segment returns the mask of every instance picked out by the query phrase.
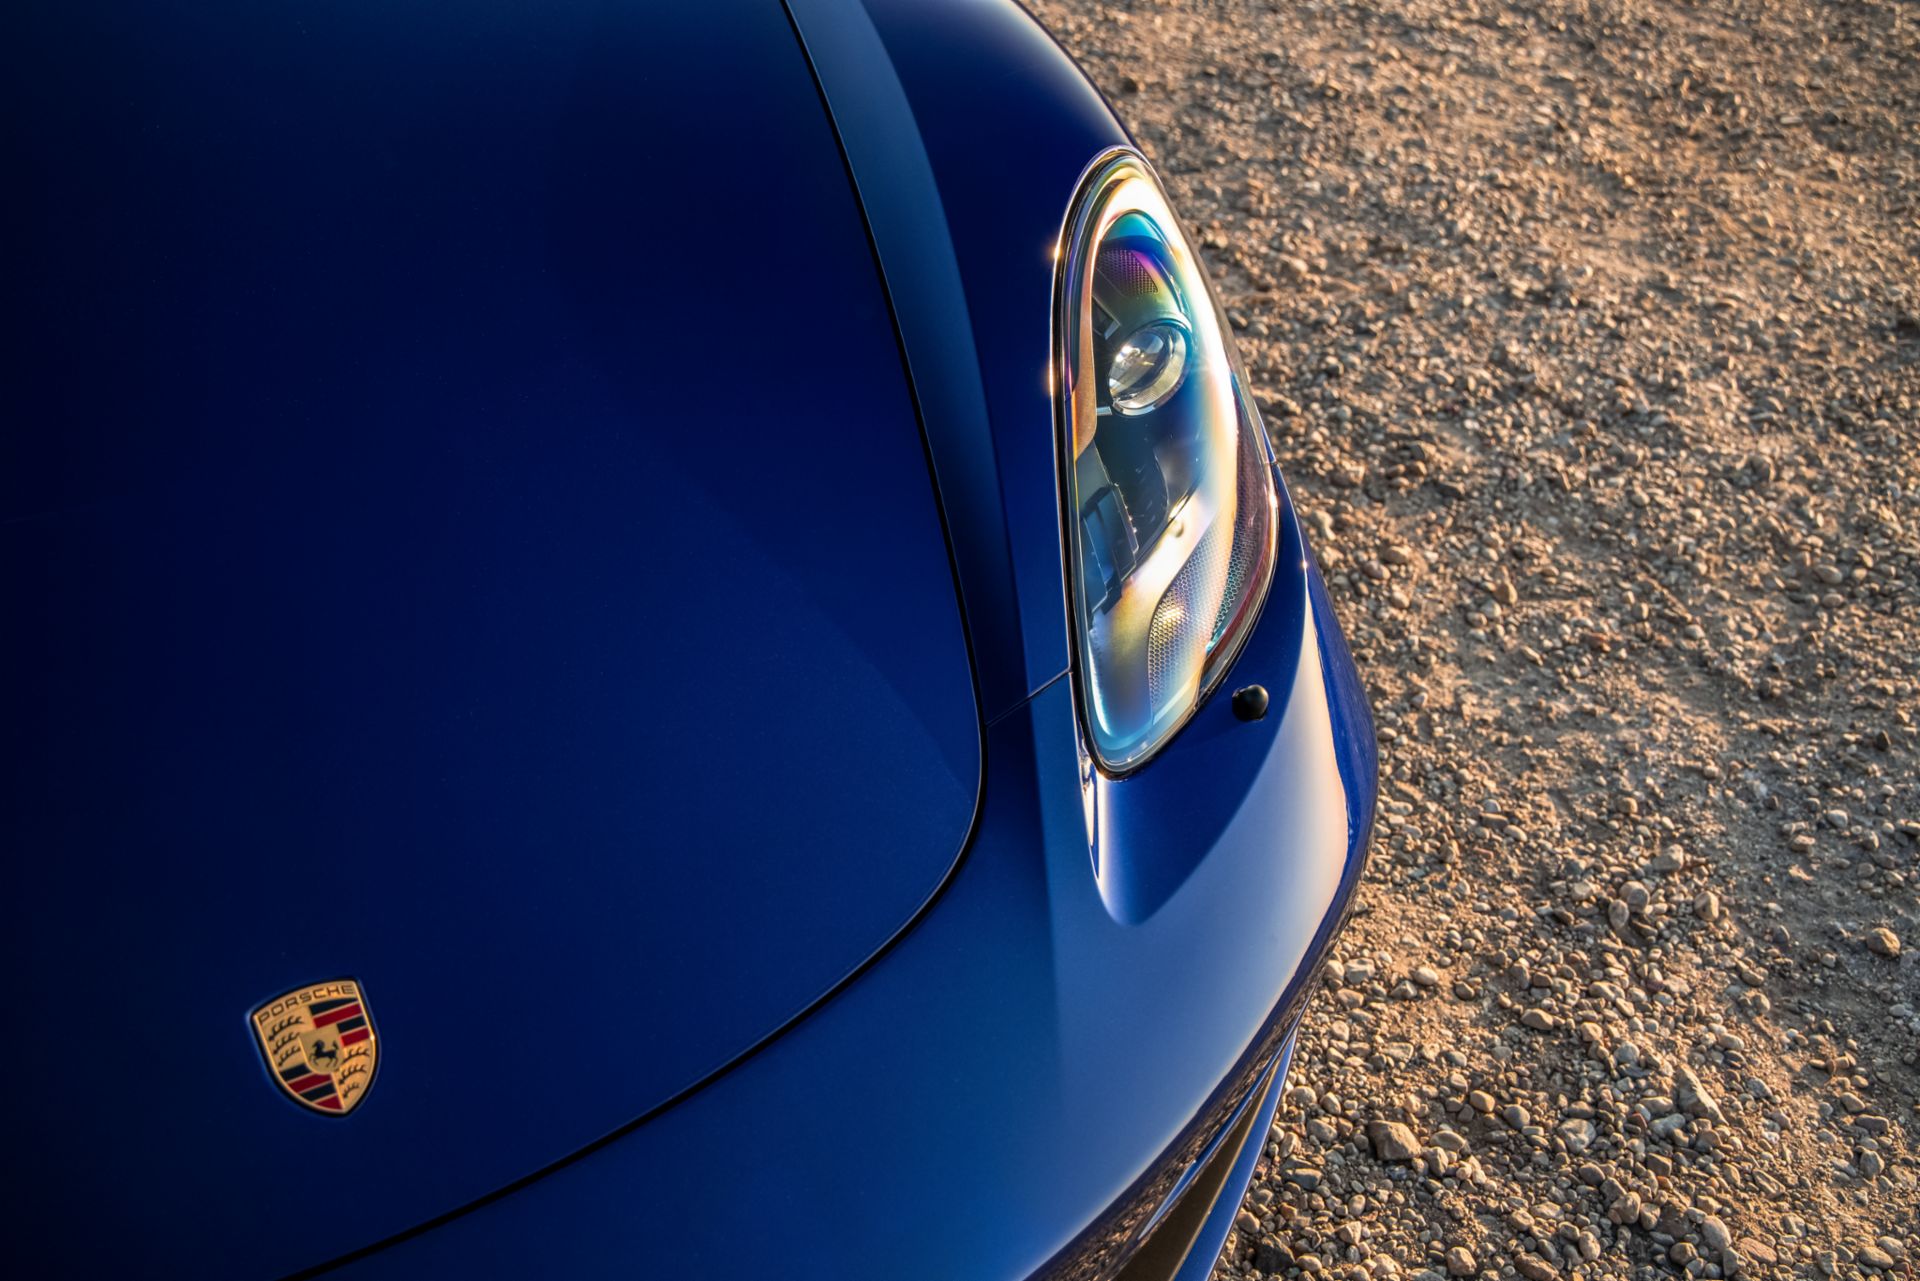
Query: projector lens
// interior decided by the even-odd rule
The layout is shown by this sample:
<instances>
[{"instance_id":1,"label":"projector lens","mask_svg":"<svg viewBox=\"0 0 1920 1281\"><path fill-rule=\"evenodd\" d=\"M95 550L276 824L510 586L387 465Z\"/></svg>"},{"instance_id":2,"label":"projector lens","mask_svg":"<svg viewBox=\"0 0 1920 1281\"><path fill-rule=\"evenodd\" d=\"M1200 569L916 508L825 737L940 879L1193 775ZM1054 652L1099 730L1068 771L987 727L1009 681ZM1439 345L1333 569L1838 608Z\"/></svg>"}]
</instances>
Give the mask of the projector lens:
<instances>
[{"instance_id":1,"label":"projector lens","mask_svg":"<svg viewBox=\"0 0 1920 1281\"><path fill-rule=\"evenodd\" d=\"M1145 413L1162 404L1179 389L1187 370L1188 343L1184 329L1175 322L1162 319L1130 335L1116 350L1108 374L1110 401L1115 410L1124 414Z\"/></svg>"}]
</instances>

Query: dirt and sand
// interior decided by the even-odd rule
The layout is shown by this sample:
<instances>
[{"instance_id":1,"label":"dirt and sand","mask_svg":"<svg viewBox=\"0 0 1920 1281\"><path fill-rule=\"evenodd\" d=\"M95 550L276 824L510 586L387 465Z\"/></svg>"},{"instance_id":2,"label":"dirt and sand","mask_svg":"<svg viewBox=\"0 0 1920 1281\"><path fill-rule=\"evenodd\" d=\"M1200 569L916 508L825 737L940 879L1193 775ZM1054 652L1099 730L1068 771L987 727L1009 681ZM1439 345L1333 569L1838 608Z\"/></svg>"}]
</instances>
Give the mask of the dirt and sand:
<instances>
[{"instance_id":1,"label":"dirt and sand","mask_svg":"<svg viewBox=\"0 0 1920 1281\"><path fill-rule=\"evenodd\" d=\"M1382 819L1360 908L1307 1018L1290 1091L1217 1277L1913 1277L1920 1266L1920 221L1920 6L1909 0L1683 3L1664 0L1093 4L1035 0L1034 10L1114 99L1204 246L1291 483L1375 699L1382 750Z\"/></svg>"}]
</instances>

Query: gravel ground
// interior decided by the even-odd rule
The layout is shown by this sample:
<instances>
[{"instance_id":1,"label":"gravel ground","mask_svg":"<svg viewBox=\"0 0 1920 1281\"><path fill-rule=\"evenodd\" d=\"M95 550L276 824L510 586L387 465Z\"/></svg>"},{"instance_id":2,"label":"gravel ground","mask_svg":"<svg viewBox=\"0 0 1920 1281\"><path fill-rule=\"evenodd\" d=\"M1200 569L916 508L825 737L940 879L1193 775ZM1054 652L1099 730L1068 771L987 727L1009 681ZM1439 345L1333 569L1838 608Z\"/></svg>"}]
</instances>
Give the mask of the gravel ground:
<instances>
[{"instance_id":1,"label":"gravel ground","mask_svg":"<svg viewBox=\"0 0 1920 1281\"><path fill-rule=\"evenodd\" d=\"M1310 532L1373 690L1382 744L1382 821L1361 908L1306 1019L1293 1084L1217 1277L1914 1276L1920 1260L1920 505L1920 8L1910 0L1688 4L1662 0L1095 4L1034 0L1033 8L1113 97L1205 246Z\"/></svg>"}]
</instances>

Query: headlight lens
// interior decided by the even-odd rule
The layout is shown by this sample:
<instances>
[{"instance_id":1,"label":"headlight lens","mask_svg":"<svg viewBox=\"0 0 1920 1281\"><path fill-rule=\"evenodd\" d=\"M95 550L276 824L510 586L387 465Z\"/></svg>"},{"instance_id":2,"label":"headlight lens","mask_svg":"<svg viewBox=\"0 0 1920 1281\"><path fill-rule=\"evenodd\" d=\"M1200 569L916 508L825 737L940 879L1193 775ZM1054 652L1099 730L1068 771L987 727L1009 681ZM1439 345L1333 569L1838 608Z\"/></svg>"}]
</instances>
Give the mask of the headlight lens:
<instances>
[{"instance_id":1,"label":"headlight lens","mask_svg":"<svg viewBox=\"0 0 1920 1281\"><path fill-rule=\"evenodd\" d=\"M1140 765L1181 726L1220 680L1257 614L1273 571L1276 498L1266 435L1246 390L1230 334L1192 251L1144 159L1119 152L1096 167L1082 186L1066 224L1057 283L1056 353L1072 607L1079 649L1084 720L1097 760L1112 773Z\"/></svg>"}]
</instances>

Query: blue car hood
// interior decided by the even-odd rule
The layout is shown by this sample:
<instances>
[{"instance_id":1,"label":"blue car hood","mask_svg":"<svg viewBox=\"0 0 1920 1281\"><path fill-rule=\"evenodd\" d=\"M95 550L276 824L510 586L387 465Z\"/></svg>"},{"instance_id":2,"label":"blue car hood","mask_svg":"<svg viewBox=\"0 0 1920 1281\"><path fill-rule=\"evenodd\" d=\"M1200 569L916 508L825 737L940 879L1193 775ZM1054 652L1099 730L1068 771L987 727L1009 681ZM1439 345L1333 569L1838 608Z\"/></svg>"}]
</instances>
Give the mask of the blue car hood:
<instances>
[{"instance_id":1,"label":"blue car hood","mask_svg":"<svg viewBox=\"0 0 1920 1281\"><path fill-rule=\"evenodd\" d=\"M15 246L0 490L10 1014L7 1134L13 1254L57 1272L271 1276L317 1264L489 1194L665 1105L796 1018L887 943L936 893L965 842L978 796L980 728L947 548L885 300L833 133L788 22L775 0L700 5L100 5L12 6L2 44ZM380 1040L375 1083L349 1117L322 1117L282 1095L254 1042L248 1013L286 990L341 976L359 981Z\"/></svg>"}]
</instances>

